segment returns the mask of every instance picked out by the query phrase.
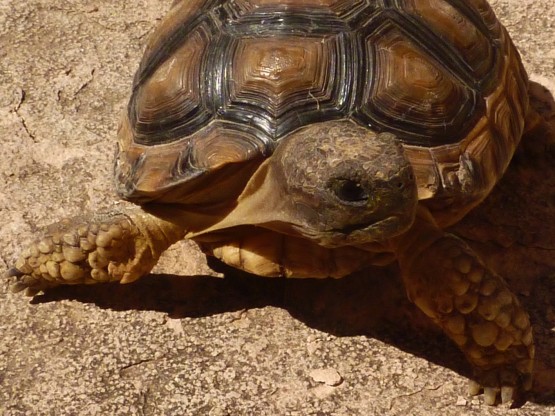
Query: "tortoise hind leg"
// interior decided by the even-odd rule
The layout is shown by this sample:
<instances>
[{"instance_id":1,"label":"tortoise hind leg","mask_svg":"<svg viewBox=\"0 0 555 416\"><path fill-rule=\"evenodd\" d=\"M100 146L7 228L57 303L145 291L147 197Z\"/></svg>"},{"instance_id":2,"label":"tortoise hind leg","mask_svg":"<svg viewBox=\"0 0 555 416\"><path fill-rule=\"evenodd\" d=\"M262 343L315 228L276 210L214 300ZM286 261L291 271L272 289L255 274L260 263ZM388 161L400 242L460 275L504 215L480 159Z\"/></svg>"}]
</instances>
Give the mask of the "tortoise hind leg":
<instances>
[{"instance_id":1,"label":"tortoise hind leg","mask_svg":"<svg viewBox=\"0 0 555 416\"><path fill-rule=\"evenodd\" d=\"M520 399L520 395L531 388L534 350L532 330L528 316L502 278L486 268L477 256L466 243L453 235L447 234L428 222L417 219L413 229L398 244L398 257L405 285L411 300L445 332L463 352L474 368L476 382L470 383L470 394L478 394L483 387L486 404L494 405L499 395L502 402Z\"/></svg>"},{"instance_id":2,"label":"tortoise hind leg","mask_svg":"<svg viewBox=\"0 0 555 416\"><path fill-rule=\"evenodd\" d=\"M48 227L46 235L23 251L9 275L18 277L11 289L16 292L24 290L31 296L42 290L63 284L88 284L115 281L129 283L148 273L153 268L161 254L172 244L182 238L185 232L182 228L137 208L132 210L76 217L53 224Z\"/></svg>"}]
</instances>

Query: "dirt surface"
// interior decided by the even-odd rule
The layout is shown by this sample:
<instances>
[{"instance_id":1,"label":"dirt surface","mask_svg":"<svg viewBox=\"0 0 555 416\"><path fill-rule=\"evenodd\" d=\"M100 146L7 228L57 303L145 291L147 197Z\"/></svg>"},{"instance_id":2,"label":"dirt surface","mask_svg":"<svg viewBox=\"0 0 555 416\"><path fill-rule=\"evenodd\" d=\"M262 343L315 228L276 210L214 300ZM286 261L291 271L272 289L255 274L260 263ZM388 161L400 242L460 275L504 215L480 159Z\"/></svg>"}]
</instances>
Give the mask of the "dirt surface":
<instances>
[{"instance_id":1,"label":"dirt surface","mask_svg":"<svg viewBox=\"0 0 555 416\"><path fill-rule=\"evenodd\" d=\"M191 243L179 243L165 256L152 275L134 284L60 288L32 299L8 293L9 279L0 279L0 415L402 415L507 415L507 407L486 407L480 397L466 397L467 366L462 355L407 302L395 269L373 269L341 281L291 281L259 279L226 271L214 272ZM111 174L117 120L127 101L131 81L148 34L170 6L170 0L87 1L83 0L0 0L0 274L4 273L24 244L40 235L39 229L61 218L93 210L105 210L120 204L114 195ZM545 145L553 136L541 135L520 151L506 177L488 201L455 229L473 243L493 266L503 272L531 313L537 345L536 382L530 401L509 415L555 415L555 162ZM514 39L534 82L535 102L552 125L555 119L555 6L552 0L505 0L492 3Z\"/></svg>"}]
</instances>

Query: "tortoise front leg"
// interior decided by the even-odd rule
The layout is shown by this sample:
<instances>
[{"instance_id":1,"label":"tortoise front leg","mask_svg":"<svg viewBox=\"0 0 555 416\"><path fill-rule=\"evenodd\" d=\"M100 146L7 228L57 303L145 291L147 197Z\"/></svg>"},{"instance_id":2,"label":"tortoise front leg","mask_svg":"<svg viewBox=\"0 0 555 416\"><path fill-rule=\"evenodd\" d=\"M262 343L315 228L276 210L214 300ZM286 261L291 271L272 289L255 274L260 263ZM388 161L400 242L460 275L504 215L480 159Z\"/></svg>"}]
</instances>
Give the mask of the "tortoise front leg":
<instances>
[{"instance_id":1,"label":"tortoise front leg","mask_svg":"<svg viewBox=\"0 0 555 416\"><path fill-rule=\"evenodd\" d=\"M502 278L487 268L467 244L455 236L445 233L425 220L417 219L413 228L397 245L397 253L405 285L410 299L446 333L460 348L474 368L476 381L470 383L470 394L475 395L483 388L487 405L494 405L499 393L503 402L514 400L521 393L531 388L534 351L532 330L528 316Z\"/></svg>"},{"instance_id":2,"label":"tortoise front leg","mask_svg":"<svg viewBox=\"0 0 555 416\"><path fill-rule=\"evenodd\" d=\"M115 281L129 283L149 273L156 263L162 252L175 242L183 238L185 231L180 227L137 208L125 211L74 217L51 225L42 239L33 243L22 252L13 269L9 270L9 275L18 277L17 281L11 288L16 292L26 289L26 293L31 296L42 290L63 284L88 284Z\"/></svg>"}]
</instances>

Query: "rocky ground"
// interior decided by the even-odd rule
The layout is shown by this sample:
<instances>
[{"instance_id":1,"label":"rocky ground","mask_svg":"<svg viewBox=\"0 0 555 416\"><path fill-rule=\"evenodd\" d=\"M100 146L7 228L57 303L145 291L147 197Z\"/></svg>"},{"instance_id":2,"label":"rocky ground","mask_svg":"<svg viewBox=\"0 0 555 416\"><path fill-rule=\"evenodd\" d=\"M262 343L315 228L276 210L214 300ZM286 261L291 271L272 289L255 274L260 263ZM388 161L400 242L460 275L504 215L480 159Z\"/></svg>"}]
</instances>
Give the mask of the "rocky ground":
<instances>
[{"instance_id":1,"label":"rocky ground","mask_svg":"<svg viewBox=\"0 0 555 416\"><path fill-rule=\"evenodd\" d=\"M9 278L0 279L0 415L436 415L507 415L507 407L486 407L480 397L466 397L466 380L469 370L462 356L408 304L394 268L370 270L342 281L290 281L258 279L208 267L203 255L190 243L179 243L165 256L152 275L132 285L60 288L31 299L9 292ZM0 275L6 271L23 245L38 236L41 228L65 216L117 206L111 176L115 134L118 118L127 101L131 80L146 39L170 5L170 0L87 1L83 0L0 0ZM505 276L531 313L537 345L536 383L529 401L510 415L555 415L555 173L553 153L545 150L554 137L544 133L519 152L511 169L488 201L454 230L472 243ZM555 130L555 7L552 0L496 0L492 4L516 42L533 81L534 102Z\"/></svg>"}]
</instances>

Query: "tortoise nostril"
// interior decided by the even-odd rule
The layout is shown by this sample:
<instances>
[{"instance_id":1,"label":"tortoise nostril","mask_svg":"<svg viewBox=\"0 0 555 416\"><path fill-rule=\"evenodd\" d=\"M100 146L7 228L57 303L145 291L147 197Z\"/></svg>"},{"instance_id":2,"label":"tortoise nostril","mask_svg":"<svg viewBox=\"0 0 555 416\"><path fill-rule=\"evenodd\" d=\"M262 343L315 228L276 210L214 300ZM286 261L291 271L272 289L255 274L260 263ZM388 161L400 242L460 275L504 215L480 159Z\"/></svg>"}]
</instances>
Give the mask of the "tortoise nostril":
<instances>
[{"instance_id":1,"label":"tortoise nostril","mask_svg":"<svg viewBox=\"0 0 555 416\"><path fill-rule=\"evenodd\" d=\"M348 179L342 179L333 179L330 184L330 188L337 197L343 201L353 203L357 203L366 202L370 196L366 189L359 183L355 181Z\"/></svg>"}]
</instances>

